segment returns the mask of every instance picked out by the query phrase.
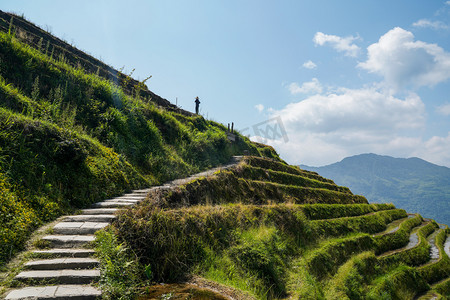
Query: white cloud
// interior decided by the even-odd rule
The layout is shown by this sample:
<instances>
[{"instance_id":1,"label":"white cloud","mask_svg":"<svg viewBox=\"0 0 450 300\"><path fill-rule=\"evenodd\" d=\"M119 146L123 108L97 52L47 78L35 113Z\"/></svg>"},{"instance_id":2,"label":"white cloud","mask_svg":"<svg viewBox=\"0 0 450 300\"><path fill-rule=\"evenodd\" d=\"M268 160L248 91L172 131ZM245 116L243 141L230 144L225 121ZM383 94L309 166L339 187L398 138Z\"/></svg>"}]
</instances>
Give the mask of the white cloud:
<instances>
[{"instance_id":1,"label":"white cloud","mask_svg":"<svg viewBox=\"0 0 450 300\"><path fill-rule=\"evenodd\" d=\"M447 133L449 134L445 137L434 136L429 139L425 141L420 140L420 144L418 144L416 150L412 152L411 156L416 156L436 164L445 166L450 167L450 151L447 150L450 149L450 132Z\"/></svg>"},{"instance_id":2,"label":"white cloud","mask_svg":"<svg viewBox=\"0 0 450 300\"><path fill-rule=\"evenodd\" d=\"M450 5L450 1L446 1L445 3L446 5Z\"/></svg>"},{"instance_id":3,"label":"white cloud","mask_svg":"<svg viewBox=\"0 0 450 300\"><path fill-rule=\"evenodd\" d=\"M318 66L315 63L310 60L309 60L303 64L303 67L307 69L314 69Z\"/></svg>"},{"instance_id":4,"label":"white cloud","mask_svg":"<svg viewBox=\"0 0 450 300\"><path fill-rule=\"evenodd\" d=\"M422 19L412 24L416 27L425 28L440 29L447 29L450 27L444 23L440 21L431 21L426 19Z\"/></svg>"},{"instance_id":5,"label":"white cloud","mask_svg":"<svg viewBox=\"0 0 450 300\"><path fill-rule=\"evenodd\" d=\"M359 38L351 36L343 38L335 35L328 35L321 32L317 32L314 37L313 40L316 45L322 46L326 44L330 44L333 48L339 52L344 52L346 56L356 57L361 49L355 44L351 42Z\"/></svg>"},{"instance_id":6,"label":"white cloud","mask_svg":"<svg viewBox=\"0 0 450 300\"><path fill-rule=\"evenodd\" d=\"M264 105L262 104L257 104L256 106L255 104L255 108L259 111L257 112L262 112L264 109Z\"/></svg>"},{"instance_id":7,"label":"white cloud","mask_svg":"<svg viewBox=\"0 0 450 300\"><path fill-rule=\"evenodd\" d=\"M384 77L385 83L394 88L398 88L410 86L416 88L422 86L433 86L450 78L450 54L437 45L414 40L414 35L410 32L398 27L396 27L388 32L380 38L378 42L373 44L368 47L368 60L357 65L370 72L379 74Z\"/></svg>"},{"instance_id":8,"label":"white cloud","mask_svg":"<svg viewBox=\"0 0 450 300\"><path fill-rule=\"evenodd\" d=\"M450 116L450 103L446 103L448 104L444 104L438 107L437 110L438 113L445 116Z\"/></svg>"},{"instance_id":9,"label":"white cloud","mask_svg":"<svg viewBox=\"0 0 450 300\"><path fill-rule=\"evenodd\" d=\"M321 84L320 83L317 78L312 78L312 81L308 82L304 82L300 87L299 84L294 82L289 85L289 90L292 95L301 94L311 94L316 93L320 94L321 93L323 89Z\"/></svg>"},{"instance_id":10,"label":"white cloud","mask_svg":"<svg viewBox=\"0 0 450 300\"><path fill-rule=\"evenodd\" d=\"M302 101L288 104L284 109L277 111L276 114L282 116L283 120L289 127L301 130L307 130L313 132L325 133L350 130L356 132L364 129L379 132L382 130L386 131L390 131L394 129L404 129L419 128L423 126L424 122L424 105L419 96L412 94L403 100L373 88L365 88L361 89L341 89L340 94L320 95L314 95Z\"/></svg>"},{"instance_id":11,"label":"white cloud","mask_svg":"<svg viewBox=\"0 0 450 300\"><path fill-rule=\"evenodd\" d=\"M373 87L358 89L340 89L339 93L324 95L313 95L302 101L289 104L281 110L273 111L272 116L280 116L287 134L290 143L284 143L282 139L267 141L281 153L282 157L292 163L303 163L313 165L322 165L338 161L346 156L367 152L403 156L408 156L421 143L414 135L425 127L425 107L419 96L412 94L402 100Z\"/></svg>"}]
</instances>

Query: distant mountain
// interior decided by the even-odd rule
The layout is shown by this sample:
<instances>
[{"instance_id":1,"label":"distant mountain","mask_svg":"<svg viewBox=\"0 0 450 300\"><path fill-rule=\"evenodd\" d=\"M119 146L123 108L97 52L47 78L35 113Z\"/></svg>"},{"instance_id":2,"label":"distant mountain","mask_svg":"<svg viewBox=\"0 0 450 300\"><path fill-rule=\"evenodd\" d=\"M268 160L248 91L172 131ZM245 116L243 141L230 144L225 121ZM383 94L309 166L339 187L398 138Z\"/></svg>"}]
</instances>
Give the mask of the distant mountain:
<instances>
[{"instance_id":1,"label":"distant mountain","mask_svg":"<svg viewBox=\"0 0 450 300\"><path fill-rule=\"evenodd\" d=\"M450 168L439 166L418 158L410 158L406 159L372 154L363 154L346 158L339 162L321 167L312 167L304 165L299 166L304 169L317 172L322 176L334 180L336 184L349 187L353 193L363 195L372 203L382 203L391 202L399 208L403 208L409 212L418 212L424 217L433 219L441 223L450 224Z\"/></svg>"}]
</instances>

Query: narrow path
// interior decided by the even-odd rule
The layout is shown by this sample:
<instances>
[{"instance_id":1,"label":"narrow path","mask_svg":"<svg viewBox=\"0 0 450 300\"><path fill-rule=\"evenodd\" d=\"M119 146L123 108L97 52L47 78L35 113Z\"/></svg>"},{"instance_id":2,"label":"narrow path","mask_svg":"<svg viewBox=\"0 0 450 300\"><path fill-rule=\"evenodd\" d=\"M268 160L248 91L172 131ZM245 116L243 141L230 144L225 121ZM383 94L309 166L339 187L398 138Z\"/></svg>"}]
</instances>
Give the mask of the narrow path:
<instances>
[{"instance_id":1,"label":"narrow path","mask_svg":"<svg viewBox=\"0 0 450 300\"><path fill-rule=\"evenodd\" d=\"M409 239L409 243L404 247L390 251L380 254L379 257L383 257L387 256L400 252L410 249L418 245L419 242L418 231L423 227L430 223L426 221L421 224L413 229L410 234Z\"/></svg>"},{"instance_id":2,"label":"narrow path","mask_svg":"<svg viewBox=\"0 0 450 300\"><path fill-rule=\"evenodd\" d=\"M430 246L431 246L430 251L430 259L429 264L437 262L440 258L440 253L439 249L436 244L436 236L440 233L442 229L437 229L439 230L435 230L427 239Z\"/></svg>"},{"instance_id":3,"label":"narrow path","mask_svg":"<svg viewBox=\"0 0 450 300\"><path fill-rule=\"evenodd\" d=\"M450 236L447 236L444 246L444 250L448 257L449 256L450 258Z\"/></svg>"},{"instance_id":4,"label":"narrow path","mask_svg":"<svg viewBox=\"0 0 450 300\"><path fill-rule=\"evenodd\" d=\"M167 189L186 183L194 179L211 175L220 170L233 167L240 162L241 157L233 157L232 161L226 165L193 175L187 178L175 180L164 185L141 190L136 190L129 194L93 204L91 208L82 210L80 215L76 215L61 217L59 222L53 226L52 234L44 236L42 240L50 249L32 251L33 257L37 258L26 263L23 270L13 279L24 287L12 290L6 296L5 300L44 299L79 299L88 300L101 298L102 292L91 284L100 279L99 262L94 256L95 250L85 248L86 244L95 240L94 233L106 227L116 218L115 214L118 210L132 206L145 199L148 193L153 190L162 188Z\"/></svg>"},{"instance_id":5,"label":"narrow path","mask_svg":"<svg viewBox=\"0 0 450 300\"><path fill-rule=\"evenodd\" d=\"M388 224L385 231L380 232L373 235L376 236L385 235L388 234L393 233L399 230L401 223L402 223L408 219L412 218L416 216L415 214L407 214L409 215L405 218L395 220Z\"/></svg>"}]
</instances>

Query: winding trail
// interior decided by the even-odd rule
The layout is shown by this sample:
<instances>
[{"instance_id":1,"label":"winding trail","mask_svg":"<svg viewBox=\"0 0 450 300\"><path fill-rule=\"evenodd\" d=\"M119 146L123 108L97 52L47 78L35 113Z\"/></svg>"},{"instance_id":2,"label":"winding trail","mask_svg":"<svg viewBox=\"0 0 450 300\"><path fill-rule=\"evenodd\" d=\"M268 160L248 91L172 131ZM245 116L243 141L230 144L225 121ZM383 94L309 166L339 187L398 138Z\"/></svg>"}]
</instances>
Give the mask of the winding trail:
<instances>
[{"instance_id":1,"label":"winding trail","mask_svg":"<svg viewBox=\"0 0 450 300\"><path fill-rule=\"evenodd\" d=\"M418 232L421 228L429 224L429 221L424 222L418 226L414 227L409 236L409 243L404 247L386 252L379 255L379 257L383 257L387 256L410 249L418 245L419 241Z\"/></svg>"},{"instance_id":2,"label":"winding trail","mask_svg":"<svg viewBox=\"0 0 450 300\"><path fill-rule=\"evenodd\" d=\"M444 250L446 254L450 257L450 236L447 236L447 238L444 244Z\"/></svg>"},{"instance_id":3,"label":"winding trail","mask_svg":"<svg viewBox=\"0 0 450 300\"><path fill-rule=\"evenodd\" d=\"M148 193L156 189L170 189L201 177L211 176L217 171L234 167L241 161L242 157L236 156L228 164L182 179L174 180L163 185L141 190L136 190L128 194L93 204L91 208L82 210L81 214L61 217L52 229L52 233L41 238L50 248L46 250L32 250L33 256L37 258L28 262L24 265L24 270L13 279L23 287L9 291L5 299L10 300L41 299L72 299L83 300L100 299L103 292L91 284L100 279L99 261L95 257L95 250L85 248L86 244L95 240L94 233L106 227L116 218L115 213L120 209L124 209L136 205L147 197Z\"/></svg>"},{"instance_id":4,"label":"winding trail","mask_svg":"<svg viewBox=\"0 0 450 300\"><path fill-rule=\"evenodd\" d=\"M400 227L402 223L408 219L412 218L416 216L415 214L407 214L409 215L405 218L395 220L388 224L386 230L383 231L378 233L374 234L374 236L378 236L383 235L394 233L399 230Z\"/></svg>"},{"instance_id":5,"label":"winding trail","mask_svg":"<svg viewBox=\"0 0 450 300\"><path fill-rule=\"evenodd\" d=\"M431 246L430 251L430 259L429 264L437 262L440 258L440 253L439 249L436 244L436 236L444 229L437 229L439 230L435 230L427 239L430 246Z\"/></svg>"}]
</instances>

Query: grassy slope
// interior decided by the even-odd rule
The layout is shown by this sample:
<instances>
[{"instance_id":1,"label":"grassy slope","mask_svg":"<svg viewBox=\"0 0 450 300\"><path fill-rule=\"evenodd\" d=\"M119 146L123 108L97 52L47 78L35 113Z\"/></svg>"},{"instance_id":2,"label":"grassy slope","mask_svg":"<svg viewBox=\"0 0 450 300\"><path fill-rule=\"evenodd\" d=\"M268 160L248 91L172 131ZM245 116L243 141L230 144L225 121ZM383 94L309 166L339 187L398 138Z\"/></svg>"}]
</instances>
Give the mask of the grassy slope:
<instances>
[{"instance_id":1,"label":"grassy slope","mask_svg":"<svg viewBox=\"0 0 450 300\"><path fill-rule=\"evenodd\" d=\"M94 74L88 74L82 69L69 66L63 58L56 60L16 40L11 34L0 33L0 184L2 196L0 200L0 265L9 259L24 243L31 231L39 225L75 208L85 207L91 203L134 189L160 183L226 162L232 155L241 153L245 150L258 155L262 153L277 157L273 149L253 144L241 136L237 143L231 144L226 137L225 127L220 124L206 120L199 116L186 116L159 108L149 99L135 98L124 93L121 87Z\"/></svg>"},{"instance_id":2,"label":"grassy slope","mask_svg":"<svg viewBox=\"0 0 450 300\"><path fill-rule=\"evenodd\" d=\"M289 296L294 299L341 298L357 299L363 297L378 299L382 297L405 299L428 290L431 282L449 277L445 257L438 264L417 268L429 260L427 236L437 228L435 222L425 222L419 215L408 219L405 210L397 209L391 204L368 204L363 197L356 197L349 190L339 187L315 174L297 169L282 163L266 159L249 157L234 170L220 172L211 177L198 179L169 192L155 192L142 205L122 213L115 225L122 240L126 241L156 282L170 282L187 279L193 274L243 290L260 299L277 299ZM308 188L314 192L327 190L326 197L315 197L315 202L307 195L297 193L296 189L273 189L273 182L290 184L297 183L296 188ZM387 256L380 255L405 246L413 229L422 224L419 231L420 243L414 248ZM402 219L398 231L377 235L372 234L383 232L392 221ZM253 184L256 175L261 180L256 188ZM443 232L440 242L447 236Z\"/></svg>"}]
</instances>

